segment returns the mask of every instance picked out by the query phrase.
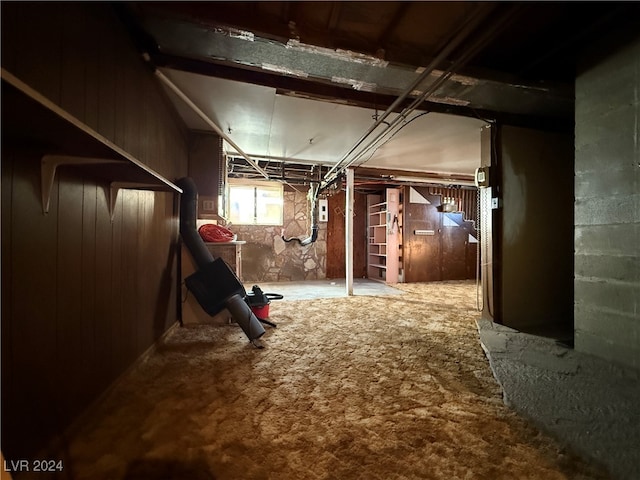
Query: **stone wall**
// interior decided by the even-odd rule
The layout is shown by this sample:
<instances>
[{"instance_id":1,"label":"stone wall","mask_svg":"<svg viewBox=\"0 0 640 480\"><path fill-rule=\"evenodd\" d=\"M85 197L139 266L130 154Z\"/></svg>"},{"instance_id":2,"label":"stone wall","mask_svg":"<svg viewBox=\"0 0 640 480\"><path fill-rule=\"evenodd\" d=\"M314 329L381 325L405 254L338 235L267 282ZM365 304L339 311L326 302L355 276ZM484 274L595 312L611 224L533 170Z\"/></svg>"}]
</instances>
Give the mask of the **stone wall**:
<instances>
[{"instance_id":1,"label":"stone wall","mask_svg":"<svg viewBox=\"0 0 640 480\"><path fill-rule=\"evenodd\" d=\"M295 241L287 243L282 240L283 227L285 238L297 237L304 238L309 236L311 231L306 190L297 191L284 189L284 226L269 226L229 225L230 229L237 234L239 240L248 242L242 247L242 261L243 279L244 283L259 282L296 281L312 279L322 279L326 277L326 249L327 223L320 223L317 241L304 247Z\"/></svg>"}]
</instances>

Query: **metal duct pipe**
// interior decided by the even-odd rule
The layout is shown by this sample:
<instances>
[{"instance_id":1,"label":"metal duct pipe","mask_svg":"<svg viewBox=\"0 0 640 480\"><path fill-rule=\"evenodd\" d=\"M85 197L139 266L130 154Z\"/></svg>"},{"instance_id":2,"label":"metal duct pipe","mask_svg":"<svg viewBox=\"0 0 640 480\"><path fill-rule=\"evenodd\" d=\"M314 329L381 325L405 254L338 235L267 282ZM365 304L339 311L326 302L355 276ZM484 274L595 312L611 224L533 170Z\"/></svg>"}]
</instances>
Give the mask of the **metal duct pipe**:
<instances>
[{"instance_id":1,"label":"metal duct pipe","mask_svg":"<svg viewBox=\"0 0 640 480\"><path fill-rule=\"evenodd\" d=\"M327 174L323 182L323 188L332 183L338 176L340 171L349 167L370 150L382 139L387 135L401 122L455 73L454 69L458 68L465 63L483 47L495 35L497 31L505 25L521 7L515 4L503 16L491 24L491 28L485 31L480 39L474 43L473 47L467 51L445 70L441 76L434 82L390 123L384 131L379 134L348 162L344 163L349 156L353 153L397 105L407 97L416 86L434 70L441 61L474 31L493 9L493 7L486 9L481 15L475 16L466 24L462 28L450 43L445 48L429 65L416 81L397 99L352 148Z\"/></svg>"},{"instance_id":2,"label":"metal duct pipe","mask_svg":"<svg viewBox=\"0 0 640 480\"><path fill-rule=\"evenodd\" d=\"M519 7L514 7L501 18L493 24L493 28L489 29L483 34L482 38L475 42L472 48L468 50L445 70L440 77L436 80L419 96L396 117L391 122L385 130L370 142L342 168L347 168L350 166L374 148L379 148L379 144L386 136L390 135L389 139L399 131L398 125L406 120L407 115L416 110L421 103L425 101L453 75L455 69L463 65L482 48L502 25L512 17Z\"/></svg>"},{"instance_id":3,"label":"metal duct pipe","mask_svg":"<svg viewBox=\"0 0 640 480\"><path fill-rule=\"evenodd\" d=\"M219 135L226 141L257 171L265 178L269 180L269 175L256 163L219 127L190 99L167 77L154 66L153 69L155 75L171 90L182 100L208 125ZM150 63L150 57L146 52L142 57Z\"/></svg>"},{"instance_id":4,"label":"metal duct pipe","mask_svg":"<svg viewBox=\"0 0 640 480\"><path fill-rule=\"evenodd\" d=\"M474 16L463 25L461 29L456 35L440 52L429 64L425 69L412 83L389 107L360 138L355 144L326 175L324 180L325 186L338 176L338 171L348 167L348 165L343 166L341 165L364 141L378 126L382 124L385 120L433 71L456 48L474 31L493 9L493 6L488 7L486 3L482 5L483 12Z\"/></svg>"}]
</instances>

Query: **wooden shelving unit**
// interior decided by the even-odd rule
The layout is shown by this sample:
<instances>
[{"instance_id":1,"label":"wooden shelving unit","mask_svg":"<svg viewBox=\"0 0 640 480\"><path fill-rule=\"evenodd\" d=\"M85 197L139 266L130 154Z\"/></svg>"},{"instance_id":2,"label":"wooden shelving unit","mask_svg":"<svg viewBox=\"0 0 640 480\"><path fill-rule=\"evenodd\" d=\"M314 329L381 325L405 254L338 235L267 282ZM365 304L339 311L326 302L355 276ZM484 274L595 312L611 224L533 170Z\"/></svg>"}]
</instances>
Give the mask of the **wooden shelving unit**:
<instances>
[{"instance_id":1,"label":"wooden shelving unit","mask_svg":"<svg viewBox=\"0 0 640 480\"><path fill-rule=\"evenodd\" d=\"M368 232L367 273L369 278L390 283L396 283L402 280L400 265L401 232L400 189L386 189L384 199L379 195L368 195L367 199L368 209Z\"/></svg>"},{"instance_id":2,"label":"wooden shelving unit","mask_svg":"<svg viewBox=\"0 0 640 480\"><path fill-rule=\"evenodd\" d=\"M113 206L118 190L123 188L183 193L180 188L112 142L95 131L3 68L0 71L2 82L2 140L5 145L16 145L42 154L41 167L41 180L43 213L48 212L50 190L55 178L57 168L61 166L72 166L89 172L93 177L106 183L111 194L109 205Z\"/></svg>"}]
</instances>

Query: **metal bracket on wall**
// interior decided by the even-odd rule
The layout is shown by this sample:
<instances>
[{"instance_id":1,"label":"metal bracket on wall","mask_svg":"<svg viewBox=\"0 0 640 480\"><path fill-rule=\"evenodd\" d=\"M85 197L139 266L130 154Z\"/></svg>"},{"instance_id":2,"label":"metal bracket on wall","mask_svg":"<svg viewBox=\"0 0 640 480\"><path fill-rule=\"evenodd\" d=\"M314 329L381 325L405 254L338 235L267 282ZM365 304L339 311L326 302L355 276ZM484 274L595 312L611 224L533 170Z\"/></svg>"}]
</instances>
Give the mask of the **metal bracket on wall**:
<instances>
[{"instance_id":1,"label":"metal bracket on wall","mask_svg":"<svg viewBox=\"0 0 640 480\"><path fill-rule=\"evenodd\" d=\"M57 155L44 155L41 160L41 178L43 214L49 213L51 191L53 190L53 186L57 169L60 166L95 166L115 164L128 165L128 162L123 160ZM109 183L108 200L109 211L111 220L113 223L118 194L120 189L131 189L153 191L172 191L167 185L160 183L151 183L128 181L114 181Z\"/></svg>"},{"instance_id":2,"label":"metal bracket on wall","mask_svg":"<svg viewBox=\"0 0 640 480\"><path fill-rule=\"evenodd\" d=\"M42 198L43 214L48 214L50 203L50 197L54 182L57 169L60 166L72 166L95 165L110 164L117 163L121 164L126 163L122 160L104 159L84 157L80 157L59 155L44 155L41 160L41 182Z\"/></svg>"}]
</instances>

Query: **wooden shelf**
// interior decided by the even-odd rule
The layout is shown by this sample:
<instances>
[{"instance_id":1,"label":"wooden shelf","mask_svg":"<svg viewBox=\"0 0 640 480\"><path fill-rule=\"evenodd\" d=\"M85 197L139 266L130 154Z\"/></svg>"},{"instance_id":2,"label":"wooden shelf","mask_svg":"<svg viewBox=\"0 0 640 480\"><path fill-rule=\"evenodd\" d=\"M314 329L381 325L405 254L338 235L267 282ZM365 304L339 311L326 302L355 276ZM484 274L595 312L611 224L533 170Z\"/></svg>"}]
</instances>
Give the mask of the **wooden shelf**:
<instances>
[{"instance_id":1,"label":"wooden shelf","mask_svg":"<svg viewBox=\"0 0 640 480\"><path fill-rule=\"evenodd\" d=\"M367 269L368 277L375 280L394 283L398 281L400 276L398 259L399 255L398 246L401 236L399 230L394 227L390 220L399 217L399 205L400 189L386 189L385 194L386 198L385 202L380 202L381 196L377 195L368 195L368 214L369 226L368 260Z\"/></svg>"},{"instance_id":2,"label":"wooden shelf","mask_svg":"<svg viewBox=\"0 0 640 480\"><path fill-rule=\"evenodd\" d=\"M179 187L95 131L3 68L0 71L2 82L2 141L4 145L13 145L27 148L42 155L41 173L42 181L43 213L48 211L50 189L53 184L57 168L64 165L78 167L90 172L91 176L108 184L113 191L124 188L164 191L182 193Z\"/></svg>"}]
</instances>

